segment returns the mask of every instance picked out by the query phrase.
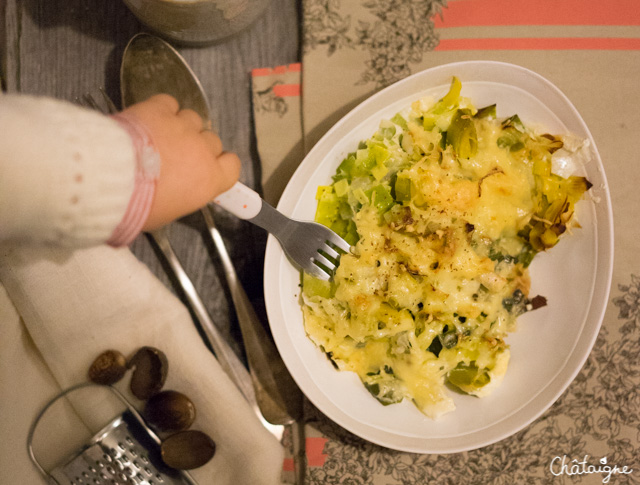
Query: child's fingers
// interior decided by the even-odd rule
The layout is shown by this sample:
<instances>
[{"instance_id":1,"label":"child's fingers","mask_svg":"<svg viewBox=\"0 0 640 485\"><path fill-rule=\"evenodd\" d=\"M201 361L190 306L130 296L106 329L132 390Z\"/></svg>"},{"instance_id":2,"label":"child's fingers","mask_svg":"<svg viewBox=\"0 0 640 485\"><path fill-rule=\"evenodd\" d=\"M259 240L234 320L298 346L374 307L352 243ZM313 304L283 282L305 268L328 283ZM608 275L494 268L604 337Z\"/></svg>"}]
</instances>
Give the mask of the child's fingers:
<instances>
[{"instance_id":1,"label":"child's fingers","mask_svg":"<svg viewBox=\"0 0 640 485\"><path fill-rule=\"evenodd\" d=\"M211 197L212 199L231 188L239 179L241 168L241 162L239 158L235 153L229 152L224 152L219 156L217 157L216 161L211 168L212 183L213 193Z\"/></svg>"},{"instance_id":2,"label":"child's fingers","mask_svg":"<svg viewBox=\"0 0 640 485\"><path fill-rule=\"evenodd\" d=\"M194 110L188 109L183 109L178 112L177 115L186 125L200 132L204 127L204 123L201 117Z\"/></svg>"},{"instance_id":3,"label":"child's fingers","mask_svg":"<svg viewBox=\"0 0 640 485\"><path fill-rule=\"evenodd\" d=\"M200 135L211 150L212 154L216 157L220 156L223 151L223 147L222 143L220 139L216 134L211 131L206 131L200 132Z\"/></svg>"},{"instance_id":4,"label":"child's fingers","mask_svg":"<svg viewBox=\"0 0 640 485\"><path fill-rule=\"evenodd\" d=\"M157 106L164 111L168 112L172 114L177 114L180 109L178 101L172 96L168 94L158 94L152 96L145 101L147 103L151 103Z\"/></svg>"}]
</instances>

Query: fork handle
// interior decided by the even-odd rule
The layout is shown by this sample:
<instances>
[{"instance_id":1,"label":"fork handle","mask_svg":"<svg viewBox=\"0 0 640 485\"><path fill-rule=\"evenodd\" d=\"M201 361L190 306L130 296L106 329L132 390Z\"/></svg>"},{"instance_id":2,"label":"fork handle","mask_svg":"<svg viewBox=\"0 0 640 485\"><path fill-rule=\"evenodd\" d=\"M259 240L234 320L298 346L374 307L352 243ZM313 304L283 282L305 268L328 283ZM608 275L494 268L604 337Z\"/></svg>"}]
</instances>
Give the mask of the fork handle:
<instances>
[{"instance_id":1,"label":"fork handle","mask_svg":"<svg viewBox=\"0 0 640 485\"><path fill-rule=\"evenodd\" d=\"M263 201L259 194L241 182L237 182L232 188L216 197L213 202L239 218L246 220L250 220L256 217L262 209Z\"/></svg>"}]
</instances>

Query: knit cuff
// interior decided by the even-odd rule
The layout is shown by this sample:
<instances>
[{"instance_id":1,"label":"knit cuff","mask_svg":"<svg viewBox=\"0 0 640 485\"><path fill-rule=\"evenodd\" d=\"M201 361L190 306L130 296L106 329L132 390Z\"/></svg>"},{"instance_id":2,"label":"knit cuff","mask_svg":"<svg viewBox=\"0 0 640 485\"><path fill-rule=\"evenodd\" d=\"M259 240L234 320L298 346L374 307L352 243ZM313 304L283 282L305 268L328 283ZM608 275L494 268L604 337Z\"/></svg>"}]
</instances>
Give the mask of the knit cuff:
<instances>
[{"instance_id":1,"label":"knit cuff","mask_svg":"<svg viewBox=\"0 0 640 485\"><path fill-rule=\"evenodd\" d=\"M130 135L136 155L136 168L133 192L124 216L107 241L109 245L115 247L129 245L140 233L148 217L155 194L156 186L160 171L160 156L156 150L150 135L142 123L134 116L125 112L110 116Z\"/></svg>"}]
</instances>

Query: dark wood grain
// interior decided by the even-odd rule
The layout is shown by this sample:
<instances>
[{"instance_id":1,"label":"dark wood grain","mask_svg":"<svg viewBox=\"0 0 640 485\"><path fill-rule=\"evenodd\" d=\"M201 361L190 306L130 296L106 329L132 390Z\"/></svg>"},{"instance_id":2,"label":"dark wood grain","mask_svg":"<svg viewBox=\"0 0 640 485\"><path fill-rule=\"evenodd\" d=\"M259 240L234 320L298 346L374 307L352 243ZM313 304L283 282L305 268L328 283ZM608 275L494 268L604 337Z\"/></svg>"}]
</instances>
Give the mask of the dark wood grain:
<instances>
[{"instance_id":1,"label":"dark wood grain","mask_svg":"<svg viewBox=\"0 0 640 485\"><path fill-rule=\"evenodd\" d=\"M97 0L0 0L1 27L0 65L3 89L8 91L47 96L74 101L85 93L104 87L110 96L119 103L119 68L124 47L133 35L145 29L121 2ZM205 47L177 47L199 77L212 106L212 119L226 149L235 151L243 161L242 181L259 190L259 164L253 136L250 85L250 73L253 68L274 66L299 61L298 7L296 0L274 0L265 13L248 29L221 43ZM223 274L217 253L207 238L202 218L199 213L180 220L172 226L171 241L178 256L193 281L215 322L229 338L236 351L241 354L240 336L229 293L223 283ZM250 297L256 304L259 314L264 315L262 296L262 266L266 233L219 210L216 221L227 242L238 273ZM146 236L142 235L132 244L132 251L171 290L182 296L176 284L167 276L162 260Z\"/></svg>"}]
</instances>

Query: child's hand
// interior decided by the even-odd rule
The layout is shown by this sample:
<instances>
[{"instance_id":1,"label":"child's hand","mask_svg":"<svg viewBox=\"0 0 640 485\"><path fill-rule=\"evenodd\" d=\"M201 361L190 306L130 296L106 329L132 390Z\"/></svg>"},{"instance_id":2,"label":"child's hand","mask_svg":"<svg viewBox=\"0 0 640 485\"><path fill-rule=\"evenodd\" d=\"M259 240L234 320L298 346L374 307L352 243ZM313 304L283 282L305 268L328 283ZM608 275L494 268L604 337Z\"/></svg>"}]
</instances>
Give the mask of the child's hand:
<instances>
[{"instance_id":1,"label":"child's hand","mask_svg":"<svg viewBox=\"0 0 640 485\"><path fill-rule=\"evenodd\" d=\"M202 207L221 193L229 189L239 178L241 163L237 155L223 151L221 140L216 134L208 130L203 130L203 121L197 113L191 110L179 110L179 104L172 96L161 94L127 108L124 113L132 115L145 125L161 158L160 174L150 213L143 227L144 231L153 230Z\"/></svg>"}]
</instances>

